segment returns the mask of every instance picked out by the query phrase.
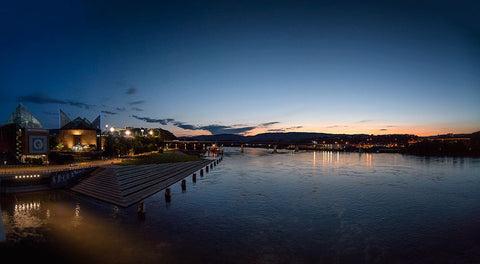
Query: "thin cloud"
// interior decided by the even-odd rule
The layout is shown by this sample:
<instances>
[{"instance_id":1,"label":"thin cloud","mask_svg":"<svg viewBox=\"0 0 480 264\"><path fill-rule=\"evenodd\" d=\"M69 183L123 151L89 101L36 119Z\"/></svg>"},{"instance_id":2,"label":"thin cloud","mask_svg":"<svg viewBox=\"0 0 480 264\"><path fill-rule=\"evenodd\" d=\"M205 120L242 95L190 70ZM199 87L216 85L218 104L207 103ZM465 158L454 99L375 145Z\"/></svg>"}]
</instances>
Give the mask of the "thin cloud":
<instances>
[{"instance_id":1,"label":"thin cloud","mask_svg":"<svg viewBox=\"0 0 480 264\"><path fill-rule=\"evenodd\" d=\"M112 115L116 115L117 113L109 111L103 110L100 112L105 114Z\"/></svg>"},{"instance_id":2,"label":"thin cloud","mask_svg":"<svg viewBox=\"0 0 480 264\"><path fill-rule=\"evenodd\" d=\"M271 132L285 132L297 129L303 128L303 126L293 126L291 127L283 128L269 129L266 131Z\"/></svg>"},{"instance_id":3,"label":"thin cloud","mask_svg":"<svg viewBox=\"0 0 480 264\"><path fill-rule=\"evenodd\" d=\"M135 101L127 103L130 105L137 105L145 103L145 101L143 100L138 100L140 101Z\"/></svg>"},{"instance_id":4,"label":"thin cloud","mask_svg":"<svg viewBox=\"0 0 480 264\"><path fill-rule=\"evenodd\" d=\"M131 110L138 111L143 111L145 110L137 107L132 107Z\"/></svg>"},{"instance_id":5,"label":"thin cloud","mask_svg":"<svg viewBox=\"0 0 480 264\"><path fill-rule=\"evenodd\" d=\"M269 122L260 124L258 127L265 127L280 123L280 122L275 121L273 122Z\"/></svg>"},{"instance_id":6,"label":"thin cloud","mask_svg":"<svg viewBox=\"0 0 480 264\"><path fill-rule=\"evenodd\" d=\"M131 116L137 119L150 123L158 123L164 125L168 125L166 124L176 121L173 119L157 119L146 117L141 117L134 115Z\"/></svg>"},{"instance_id":7,"label":"thin cloud","mask_svg":"<svg viewBox=\"0 0 480 264\"><path fill-rule=\"evenodd\" d=\"M242 134L257 128L266 126L278 123L279 122L273 122L263 123L258 125L246 126L230 125L232 126L224 125L218 125L214 124L208 125L198 126L186 123L170 118L162 119L158 119L147 117L141 117L136 115L132 115L132 117L149 123L158 123L164 125L170 124L183 129L190 130L204 130L208 131L213 134Z\"/></svg>"},{"instance_id":8,"label":"thin cloud","mask_svg":"<svg viewBox=\"0 0 480 264\"><path fill-rule=\"evenodd\" d=\"M212 133L213 134L240 134L245 133L258 127L256 126L251 126L234 128L229 126L217 125L210 125L206 126L203 126L197 127L202 130L206 130Z\"/></svg>"},{"instance_id":9,"label":"thin cloud","mask_svg":"<svg viewBox=\"0 0 480 264\"><path fill-rule=\"evenodd\" d=\"M129 87L126 91L127 96L128 95L132 95L137 93L138 90L137 89L135 86L133 86Z\"/></svg>"},{"instance_id":10,"label":"thin cloud","mask_svg":"<svg viewBox=\"0 0 480 264\"><path fill-rule=\"evenodd\" d=\"M346 128L350 126L347 125L331 125L333 126L329 126L325 128L335 128L342 127Z\"/></svg>"},{"instance_id":11,"label":"thin cloud","mask_svg":"<svg viewBox=\"0 0 480 264\"><path fill-rule=\"evenodd\" d=\"M271 132L284 132L287 130L284 128L280 128L278 129L269 129L266 131Z\"/></svg>"},{"instance_id":12,"label":"thin cloud","mask_svg":"<svg viewBox=\"0 0 480 264\"><path fill-rule=\"evenodd\" d=\"M115 109L118 111L124 111L127 109L124 107L116 107Z\"/></svg>"},{"instance_id":13,"label":"thin cloud","mask_svg":"<svg viewBox=\"0 0 480 264\"><path fill-rule=\"evenodd\" d=\"M287 130L290 130L303 128L303 126L295 126L287 128Z\"/></svg>"},{"instance_id":14,"label":"thin cloud","mask_svg":"<svg viewBox=\"0 0 480 264\"><path fill-rule=\"evenodd\" d=\"M21 102L26 102L40 104L52 104L69 105L81 108L89 109L89 108L94 106L95 105L88 104L83 102L71 100L65 100L53 98L47 96L42 94L31 94L29 95L17 97L17 100Z\"/></svg>"}]
</instances>

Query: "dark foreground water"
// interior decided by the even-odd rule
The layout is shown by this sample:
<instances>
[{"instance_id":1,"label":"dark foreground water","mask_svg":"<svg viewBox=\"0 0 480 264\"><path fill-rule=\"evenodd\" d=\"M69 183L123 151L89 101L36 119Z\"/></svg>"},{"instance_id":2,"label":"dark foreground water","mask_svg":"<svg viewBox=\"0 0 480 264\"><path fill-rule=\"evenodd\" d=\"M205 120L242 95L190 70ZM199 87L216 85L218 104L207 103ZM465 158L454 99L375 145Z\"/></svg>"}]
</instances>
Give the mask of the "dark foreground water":
<instances>
[{"instance_id":1,"label":"dark foreground water","mask_svg":"<svg viewBox=\"0 0 480 264\"><path fill-rule=\"evenodd\" d=\"M19 194L1 198L1 208L7 242L0 245L0 255L4 260L13 256L12 264L28 260L70 263L480 263L480 159L462 158L430 158L389 154L371 154L324 152L307 152L271 154L271 150L259 149L248 149L242 154L238 148L226 149L224 161L203 177L198 176L195 184L189 176L186 191L182 192L179 182L172 187L172 199L170 203L165 202L163 191L145 200L146 210L145 218L138 218L136 207L120 208L65 191Z\"/></svg>"}]
</instances>

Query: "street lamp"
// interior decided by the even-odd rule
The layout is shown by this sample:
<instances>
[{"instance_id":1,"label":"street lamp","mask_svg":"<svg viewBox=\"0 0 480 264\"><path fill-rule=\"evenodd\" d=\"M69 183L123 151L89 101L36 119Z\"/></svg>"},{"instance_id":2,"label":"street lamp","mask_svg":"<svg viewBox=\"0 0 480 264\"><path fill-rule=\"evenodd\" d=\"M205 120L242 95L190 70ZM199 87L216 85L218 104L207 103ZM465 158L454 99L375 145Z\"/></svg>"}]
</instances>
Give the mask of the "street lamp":
<instances>
[{"instance_id":1,"label":"street lamp","mask_svg":"<svg viewBox=\"0 0 480 264\"><path fill-rule=\"evenodd\" d=\"M153 135L153 131L151 129L149 132L150 135Z\"/></svg>"},{"instance_id":2,"label":"street lamp","mask_svg":"<svg viewBox=\"0 0 480 264\"><path fill-rule=\"evenodd\" d=\"M113 128L115 127L110 127L110 129L109 129L111 133L113 133L115 129Z\"/></svg>"}]
</instances>

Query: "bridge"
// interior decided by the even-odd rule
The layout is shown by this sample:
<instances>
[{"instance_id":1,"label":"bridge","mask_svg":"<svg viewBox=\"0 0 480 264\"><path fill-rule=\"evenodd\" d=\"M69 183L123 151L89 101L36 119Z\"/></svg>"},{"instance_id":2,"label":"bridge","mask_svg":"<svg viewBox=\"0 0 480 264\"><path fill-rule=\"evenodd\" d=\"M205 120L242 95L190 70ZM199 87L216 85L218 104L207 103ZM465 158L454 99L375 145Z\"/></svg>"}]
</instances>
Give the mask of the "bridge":
<instances>
[{"instance_id":1,"label":"bridge","mask_svg":"<svg viewBox=\"0 0 480 264\"><path fill-rule=\"evenodd\" d=\"M279 149L291 149L297 151L301 149L314 150L340 150L344 149L346 145L342 144L319 144L312 142L305 142L297 143L299 142L267 141L244 142L236 141L227 141L229 140L221 141L214 141L188 140L169 140L164 142L166 147L189 151L190 150L201 151L207 151L209 146L216 145L221 147L226 146L240 147L242 152L244 148L248 147L259 148L272 148L274 153Z\"/></svg>"}]
</instances>

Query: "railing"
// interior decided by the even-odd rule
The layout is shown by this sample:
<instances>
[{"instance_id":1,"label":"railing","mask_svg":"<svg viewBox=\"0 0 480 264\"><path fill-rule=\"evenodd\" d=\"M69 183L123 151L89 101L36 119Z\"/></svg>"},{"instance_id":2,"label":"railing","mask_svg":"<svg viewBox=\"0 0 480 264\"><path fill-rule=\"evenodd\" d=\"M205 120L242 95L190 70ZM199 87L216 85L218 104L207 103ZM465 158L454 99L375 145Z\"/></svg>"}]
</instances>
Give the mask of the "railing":
<instances>
[{"instance_id":1,"label":"railing","mask_svg":"<svg viewBox=\"0 0 480 264\"><path fill-rule=\"evenodd\" d=\"M16 164L12 165L0 165L0 169L17 168L23 168L32 167L35 165L29 164Z\"/></svg>"},{"instance_id":2,"label":"railing","mask_svg":"<svg viewBox=\"0 0 480 264\"><path fill-rule=\"evenodd\" d=\"M35 189L43 186L51 189L67 187L76 182L80 178L86 175L96 169L99 165L85 165L69 168L61 168L49 170L35 171L24 171L0 176L0 193L13 192L20 192L31 189Z\"/></svg>"},{"instance_id":3,"label":"railing","mask_svg":"<svg viewBox=\"0 0 480 264\"><path fill-rule=\"evenodd\" d=\"M15 176L37 175L47 175L55 172L70 171L78 170L83 169L89 168L98 167L98 165L80 165L72 167L54 168L50 169L46 167L43 167L43 169L34 170L16 171L1 171L1 168L0 171L0 178L11 178Z\"/></svg>"}]
</instances>

